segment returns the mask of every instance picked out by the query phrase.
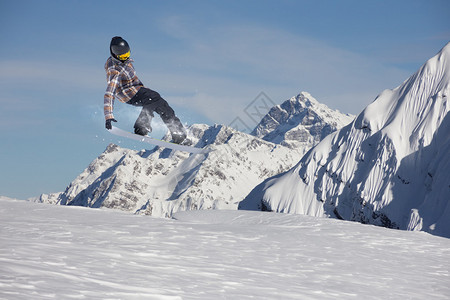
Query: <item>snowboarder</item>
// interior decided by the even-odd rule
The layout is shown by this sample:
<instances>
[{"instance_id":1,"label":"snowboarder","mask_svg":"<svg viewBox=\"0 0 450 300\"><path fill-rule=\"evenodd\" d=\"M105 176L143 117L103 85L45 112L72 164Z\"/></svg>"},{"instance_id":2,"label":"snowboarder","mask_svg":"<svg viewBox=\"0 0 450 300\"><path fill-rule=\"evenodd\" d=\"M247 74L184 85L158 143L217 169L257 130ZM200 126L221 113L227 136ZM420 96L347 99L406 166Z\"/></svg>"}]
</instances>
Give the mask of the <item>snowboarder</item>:
<instances>
[{"instance_id":1,"label":"snowboarder","mask_svg":"<svg viewBox=\"0 0 450 300\"><path fill-rule=\"evenodd\" d=\"M152 131L151 125L151 121L154 115L153 112L157 112L170 131L172 138L172 142L179 144L183 142L186 138L186 131L179 119L175 114L173 109L169 105L166 100L161 97L159 93L144 86L137 76L130 57L130 48L127 42L122 38L117 36L112 38L110 45L110 50L111 56L106 60L105 68L107 75L107 88L104 97L104 111L106 123L106 129L111 130L112 126L111 122L117 122L113 115L114 97L120 101L135 106L142 107L142 110L134 125L134 133L145 136Z\"/></svg>"}]
</instances>

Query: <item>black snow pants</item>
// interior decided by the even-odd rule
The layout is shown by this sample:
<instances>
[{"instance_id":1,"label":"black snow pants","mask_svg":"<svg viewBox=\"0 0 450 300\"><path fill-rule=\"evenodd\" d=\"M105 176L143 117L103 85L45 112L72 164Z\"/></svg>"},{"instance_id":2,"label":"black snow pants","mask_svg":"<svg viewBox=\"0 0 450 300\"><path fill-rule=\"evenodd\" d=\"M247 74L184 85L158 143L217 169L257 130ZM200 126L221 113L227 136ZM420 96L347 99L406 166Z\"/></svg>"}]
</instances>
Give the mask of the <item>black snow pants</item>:
<instances>
[{"instance_id":1,"label":"black snow pants","mask_svg":"<svg viewBox=\"0 0 450 300\"><path fill-rule=\"evenodd\" d=\"M150 124L155 112L159 114L161 118L168 128L172 135L177 134L181 134L185 132L185 130L181 122L178 117L177 118L174 111L165 100L161 97L159 93L148 88L141 87L136 95L126 103L135 106L143 107L141 112L134 126L135 132L144 131L151 132L151 128Z\"/></svg>"}]
</instances>

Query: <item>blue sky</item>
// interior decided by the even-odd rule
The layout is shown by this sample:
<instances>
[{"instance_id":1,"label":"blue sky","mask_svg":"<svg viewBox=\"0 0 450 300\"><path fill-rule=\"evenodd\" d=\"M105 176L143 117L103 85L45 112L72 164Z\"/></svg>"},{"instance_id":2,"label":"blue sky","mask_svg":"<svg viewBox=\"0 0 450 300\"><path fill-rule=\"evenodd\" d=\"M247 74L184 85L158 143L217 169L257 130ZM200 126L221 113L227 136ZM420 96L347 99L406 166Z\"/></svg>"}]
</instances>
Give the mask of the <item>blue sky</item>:
<instances>
[{"instance_id":1,"label":"blue sky","mask_svg":"<svg viewBox=\"0 0 450 300\"><path fill-rule=\"evenodd\" d=\"M145 85L159 92L171 105L184 123L230 124L262 91L278 104L302 91L310 92L317 100L343 112L357 114L383 90L401 84L450 40L449 1L430 0L362 1L263 1L236 0L218 1L27 1L0 1L1 47L0 52L0 195L25 199L45 193L62 191L79 174L111 143L138 150L150 147L114 137L104 129L103 98L106 82L103 66L108 56L111 37L119 34L129 42L138 75ZM117 101L115 111L119 127L130 130L139 111ZM161 121L155 118L155 135L162 135L164 131Z\"/></svg>"}]
</instances>

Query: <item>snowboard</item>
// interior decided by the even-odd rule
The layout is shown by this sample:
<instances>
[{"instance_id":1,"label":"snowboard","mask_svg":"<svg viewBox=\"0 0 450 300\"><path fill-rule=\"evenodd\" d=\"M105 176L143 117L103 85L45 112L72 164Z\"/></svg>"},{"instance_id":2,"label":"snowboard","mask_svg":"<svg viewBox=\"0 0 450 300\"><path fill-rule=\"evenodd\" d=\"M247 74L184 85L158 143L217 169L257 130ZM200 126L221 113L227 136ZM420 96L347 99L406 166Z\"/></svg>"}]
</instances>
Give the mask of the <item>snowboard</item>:
<instances>
[{"instance_id":1,"label":"snowboard","mask_svg":"<svg viewBox=\"0 0 450 300\"><path fill-rule=\"evenodd\" d=\"M149 136L144 136L135 134L121 129L113 126L109 132L118 136L125 137L134 140L166 148L169 148L173 150L183 151L195 154L207 153L210 150L190 146L177 144L153 138Z\"/></svg>"}]
</instances>

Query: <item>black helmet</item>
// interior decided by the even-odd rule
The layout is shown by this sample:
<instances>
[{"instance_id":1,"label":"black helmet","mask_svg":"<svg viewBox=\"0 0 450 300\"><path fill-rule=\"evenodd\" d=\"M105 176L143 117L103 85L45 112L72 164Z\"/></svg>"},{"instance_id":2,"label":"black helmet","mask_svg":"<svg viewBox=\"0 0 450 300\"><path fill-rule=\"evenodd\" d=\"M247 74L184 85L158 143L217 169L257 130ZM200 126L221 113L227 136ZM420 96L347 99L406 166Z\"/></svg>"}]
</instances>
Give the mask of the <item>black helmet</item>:
<instances>
[{"instance_id":1,"label":"black helmet","mask_svg":"<svg viewBox=\"0 0 450 300\"><path fill-rule=\"evenodd\" d=\"M130 48L127 42L122 38L118 36L116 36L112 38L110 45L110 50L111 54L113 57L122 61L126 61L129 58L130 54Z\"/></svg>"}]
</instances>

